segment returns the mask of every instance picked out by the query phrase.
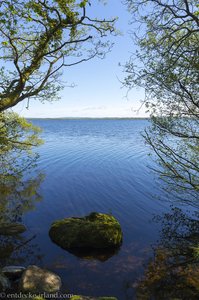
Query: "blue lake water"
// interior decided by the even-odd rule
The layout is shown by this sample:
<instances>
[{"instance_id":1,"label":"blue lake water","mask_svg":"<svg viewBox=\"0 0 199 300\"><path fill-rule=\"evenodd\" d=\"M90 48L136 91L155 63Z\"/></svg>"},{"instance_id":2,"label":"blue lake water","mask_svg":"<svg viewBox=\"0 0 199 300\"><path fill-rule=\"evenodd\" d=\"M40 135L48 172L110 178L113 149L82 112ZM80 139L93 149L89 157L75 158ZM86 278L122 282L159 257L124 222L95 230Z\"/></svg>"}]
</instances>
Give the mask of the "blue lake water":
<instances>
[{"instance_id":1,"label":"blue lake water","mask_svg":"<svg viewBox=\"0 0 199 300\"><path fill-rule=\"evenodd\" d=\"M150 122L146 120L31 120L34 124L40 126L43 130L42 136L45 142L39 149L40 157L38 163L38 169L45 173L45 178L38 190L42 200L35 204L35 209L24 214L23 221L27 226L28 230L25 235L27 239L31 236L35 237L27 245L28 249L23 250L21 262L26 265L34 263L51 270L61 276L63 284L63 291L77 294L103 296L116 296L120 300L135 299L135 284L142 274L147 262L152 256L152 250L151 245L158 239L159 231L159 224L153 222L153 216L168 210L167 194L163 192L160 181L156 178L154 173L149 167L154 165L152 158L148 155L150 151L141 134ZM51 223L58 219L73 216L83 216L94 211L113 214L120 222L123 232L123 243L118 252L102 259L83 258L63 250L51 242L48 233Z\"/></svg>"}]
</instances>

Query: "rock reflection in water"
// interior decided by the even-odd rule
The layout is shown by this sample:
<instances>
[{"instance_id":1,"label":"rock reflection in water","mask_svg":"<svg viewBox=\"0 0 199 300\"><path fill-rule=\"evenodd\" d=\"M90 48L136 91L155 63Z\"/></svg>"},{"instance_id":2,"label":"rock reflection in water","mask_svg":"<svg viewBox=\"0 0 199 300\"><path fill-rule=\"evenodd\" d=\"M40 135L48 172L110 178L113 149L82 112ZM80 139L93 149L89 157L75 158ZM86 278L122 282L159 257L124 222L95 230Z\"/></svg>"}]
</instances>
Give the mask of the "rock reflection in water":
<instances>
[{"instance_id":1,"label":"rock reflection in water","mask_svg":"<svg viewBox=\"0 0 199 300\"><path fill-rule=\"evenodd\" d=\"M102 262L104 262L108 260L110 258L118 253L120 249L120 247L116 247L118 248L101 249L97 249L81 248L76 248L68 249L67 251L76 256L83 259L92 260L98 260Z\"/></svg>"}]
</instances>

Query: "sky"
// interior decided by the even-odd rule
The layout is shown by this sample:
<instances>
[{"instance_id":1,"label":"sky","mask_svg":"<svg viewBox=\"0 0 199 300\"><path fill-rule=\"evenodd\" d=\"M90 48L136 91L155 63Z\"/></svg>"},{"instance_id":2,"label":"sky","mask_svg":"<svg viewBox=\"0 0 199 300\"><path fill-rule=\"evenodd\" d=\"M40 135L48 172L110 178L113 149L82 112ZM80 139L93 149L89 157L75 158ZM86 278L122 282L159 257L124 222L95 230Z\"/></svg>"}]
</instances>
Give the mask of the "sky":
<instances>
[{"instance_id":1,"label":"sky","mask_svg":"<svg viewBox=\"0 0 199 300\"><path fill-rule=\"evenodd\" d=\"M138 118L147 117L144 106L140 109L141 104L140 101L144 96L144 90L134 89L127 94L127 89L123 88L121 82L125 75L122 68L119 64L125 64L128 60L131 54L135 51L135 47L128 31L133 29L129 22L131 17L127 10L126 6L123 5L120 0L109 0L105 6L96 2L94 7L90 8L101 18L110 18L118 16L118 20L116 24L117 29L121 32L121 35L111 38L114 44L111 52L106 55L105 59L101 59L95 58L87 62L65 69L62 79L67 85L60 94L61 99L50 103L46 101L44 104L34 100L30 101L28 110L26 102L19 103L13 110L23 116L29 118L52 118L75 117L84 117L99 118L108 117L131 118L135 117ZM73 88L68 86L75 84Z\"/></svg>"}]
</instances>

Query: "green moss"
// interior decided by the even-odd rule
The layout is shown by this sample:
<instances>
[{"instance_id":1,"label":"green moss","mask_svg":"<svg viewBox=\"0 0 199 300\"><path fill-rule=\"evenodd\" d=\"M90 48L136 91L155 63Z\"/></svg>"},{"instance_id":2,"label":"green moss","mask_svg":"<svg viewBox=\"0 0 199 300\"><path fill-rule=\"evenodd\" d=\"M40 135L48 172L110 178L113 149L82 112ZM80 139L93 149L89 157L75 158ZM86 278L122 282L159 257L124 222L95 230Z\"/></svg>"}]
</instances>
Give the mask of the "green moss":
<instances>
[{"instance_id":1,"label":"green moss","mask_svg":"<svg viewBox=\"0 0 199 300\"><path fill-rule=\"evenodd\" d=\"M98 248L102 249L111 247L115 247L120 245L122 241L122 234L121 227L118 221L112 216L107 214L95 213L91 213L90 215L82 218L68 218L54 222L51 227L49 234L52 240L53 241L63 248L67 249L74 248Z\"/></svg>"}]
</instances>

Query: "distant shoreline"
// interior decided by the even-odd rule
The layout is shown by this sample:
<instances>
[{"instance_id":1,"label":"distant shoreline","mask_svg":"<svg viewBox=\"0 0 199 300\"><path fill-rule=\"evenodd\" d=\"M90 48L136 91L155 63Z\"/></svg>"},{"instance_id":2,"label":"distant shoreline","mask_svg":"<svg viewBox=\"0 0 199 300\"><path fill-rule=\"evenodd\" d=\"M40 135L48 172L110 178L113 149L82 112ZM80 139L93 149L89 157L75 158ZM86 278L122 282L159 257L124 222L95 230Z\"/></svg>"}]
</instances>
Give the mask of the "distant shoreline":
<instances>
[{"instance_id":1,"label":"distant shoreline","mask_svg":"<svg viewBox=\"0 0 199 300\"><path fill-rule=\"evenodd\" d=\"M150 120L150 117L131 118L126 117L122 118L118 117L58 117L50 118L34 117L28 117L25 119L34 120Z\"/></svg>"}]
</instances>

